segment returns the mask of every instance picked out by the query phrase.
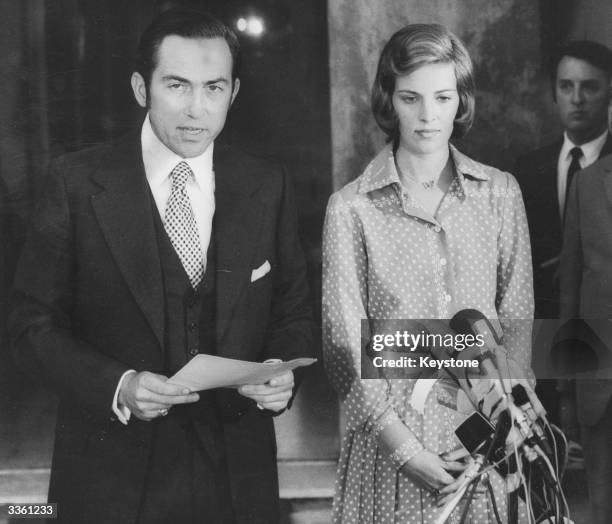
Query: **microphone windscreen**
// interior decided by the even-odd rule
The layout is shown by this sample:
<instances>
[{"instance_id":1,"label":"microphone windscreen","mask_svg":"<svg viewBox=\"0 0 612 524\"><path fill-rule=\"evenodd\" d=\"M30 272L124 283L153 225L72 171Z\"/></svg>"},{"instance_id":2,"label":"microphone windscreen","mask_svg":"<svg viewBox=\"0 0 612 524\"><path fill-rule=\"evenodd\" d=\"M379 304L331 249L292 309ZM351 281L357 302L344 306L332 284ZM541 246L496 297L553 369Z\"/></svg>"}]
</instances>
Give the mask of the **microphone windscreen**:
<instances>
[{"instance_id":1,"label":"microphone windscreen","mask_svg":"<svg viewBox=\"0 0 612 524\"><path fill-rule=\"evenodd\" d=\"M483 335L488 344L493 345L501 345L501 338L489 319L480 311L473 309L463 309L454 315L449 324L457 333L466 334L479 335Z\"/></svg>"},{"instance_id":2,"label":"microphone windscreen","mask_svg":"<svg viewBox=\"0 0 612 524\"><path fill-rule=\"evenodd\" d=\"M475 334L473 325L475 321L486 319L486 318L480 311L473 309L463 309L456 313L450 321L450 327L459 334Z\"/></svg>"},{"instance_id":3,"label":"microphone windscreen","mask_svg":"<svg viewBox=\"0 0 612 524\"><path fill-rule=\"evenodd\" d=\"M529 403L530 399L524 387L520 384L515 384L512 389L512 395L517 406L523 406Z\"/></svg>"}]
</instances>

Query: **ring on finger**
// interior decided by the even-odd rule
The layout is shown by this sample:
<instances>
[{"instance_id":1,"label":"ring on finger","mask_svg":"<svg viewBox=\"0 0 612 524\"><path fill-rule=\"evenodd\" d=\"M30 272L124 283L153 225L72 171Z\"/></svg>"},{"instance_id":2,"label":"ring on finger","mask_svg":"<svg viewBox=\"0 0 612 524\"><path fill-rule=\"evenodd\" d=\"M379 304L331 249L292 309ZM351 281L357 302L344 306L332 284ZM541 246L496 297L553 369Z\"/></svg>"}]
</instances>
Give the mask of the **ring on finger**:
<instances>
[{"instance_id":1,"label":"ring on finger","mask_svg":"<svg viewBox=\"0 0 612 524\"><path fill-rule=\"evenodd\" d=\"M440 494L440 490L436 488L433 488L431 491L432 494L436 497L438 497Z\"/></svg>"},{"instance_id":2,"label":"ring on finger","mask_svg":"<svg viewBox=\"0 0 612 524\"><path fill-rule=\"evenodd\" d=\"M159 416L164 417L165 417L168 413L169 412L167 408L162 408L158 410L158 412Z\"/></svg>"}]
</instances>

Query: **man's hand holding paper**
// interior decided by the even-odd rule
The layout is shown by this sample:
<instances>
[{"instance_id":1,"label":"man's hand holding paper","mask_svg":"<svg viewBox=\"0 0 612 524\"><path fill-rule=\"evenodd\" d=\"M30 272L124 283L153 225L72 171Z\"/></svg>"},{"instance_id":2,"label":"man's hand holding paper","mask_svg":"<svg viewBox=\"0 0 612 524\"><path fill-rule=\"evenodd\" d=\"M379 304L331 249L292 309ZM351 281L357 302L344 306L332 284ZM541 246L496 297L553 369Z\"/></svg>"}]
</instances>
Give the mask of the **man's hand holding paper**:
<instances>
[{"instance_id":1,"label":"man's hand holding paper","mask_svg":"<svg viewBox=\"0 0 612 524\"><path fill-rule=\"evenodd\" d=\"M238 388L238 393L255 401L261 409L265 409L277 412L285 409L293 394L294 380L294 376L292 370L270 379L266 384L245 385Z\"/></svg>"},{"instance_id":2,"label":"man's hand holding paper","mask_svg":"<svg viewBox=\"0 0 612 524\"><path fill-rule=\"evenodd\" d=\"M188 388L168 383L165 376L144 371L139 373L134 372L126 376L122 383L118 396L118 404L124 406L138 419L147 421L154 419L167 412L173 405L197 402L199 398L199 394L190 392Z\"/></svg>"},{"instance_id":3,"label":"man's hand holding paper","mask_svg":"<svg viewBox=\"0 0 612 524\"><path fill-rule=\"evenodd\" d=\"M237 387L240 394L255 401L261 409L266 409L277 412L285 409L293 394L294 380L293 370L299 367L311 365L317 359L307 358L300 358L285 362L278 360L270 360L263 363L252 362L226 358L204 354L200 354L194 358L173 376L169 379L167 383L185 387L192 391L198 391L222 387Z\"/></svg>"}]
</instances>

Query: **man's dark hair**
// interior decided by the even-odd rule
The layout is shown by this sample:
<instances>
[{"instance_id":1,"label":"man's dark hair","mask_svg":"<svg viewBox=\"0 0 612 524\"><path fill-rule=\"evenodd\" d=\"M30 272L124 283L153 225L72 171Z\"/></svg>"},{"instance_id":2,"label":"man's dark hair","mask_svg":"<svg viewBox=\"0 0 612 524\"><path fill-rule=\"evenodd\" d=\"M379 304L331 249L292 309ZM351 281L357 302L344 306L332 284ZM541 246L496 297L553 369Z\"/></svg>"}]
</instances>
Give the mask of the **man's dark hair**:
<instances>
[{"instance_id":1,"label":"man's dark hair","mask_svg":"<svg viewBox=\"0 0 612 524\"><path fill-rule=\"evenodd\" d=\"M140 39L136 61L135 70L142 75L148 90L152 74L157 64L159 48L165 37L173 35L185 38L206 39L223 38L228 44L232 58L232 83L238 78L240 66L240 44L236 35L228 26L208 13L191 9L175 8L161 12L144 31Z\"/></svg>"},{"instance_id":2,"label":"man's dark hair","mask_svg":"<svg viewBox=\"0 0 612 524\"><path fill-rule=\"evenodd\" d=\"M582 60L603 71L608 75L609 79L612 79L612 51L602 44L592 41L583 40L581 41L573 41L558 49L553 58L550 77L553 95L555 99L555 89L557 78L557 72L559 64L564 57L570 57Z\"/></svg>"}]
</instances>

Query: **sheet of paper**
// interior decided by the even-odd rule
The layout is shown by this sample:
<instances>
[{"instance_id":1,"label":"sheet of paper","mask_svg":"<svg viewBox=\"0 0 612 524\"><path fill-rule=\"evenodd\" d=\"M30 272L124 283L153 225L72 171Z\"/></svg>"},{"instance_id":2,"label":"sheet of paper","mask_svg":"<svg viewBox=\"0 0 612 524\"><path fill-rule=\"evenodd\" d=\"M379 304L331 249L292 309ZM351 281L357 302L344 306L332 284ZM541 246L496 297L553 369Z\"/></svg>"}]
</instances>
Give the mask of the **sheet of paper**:
<instances>
[{"instance_id":1,"label":"sheet of paper","mask_svg":"<svg viewBox=\"0 0 612 524\"><path fill-rule=\"evenodd\" d=\"M204 354L199 354L191 360L173 376L169 378L168 382L184 386L193 391L199 391L222 387L235 387L250 384L262 384L274 377L296 368L313 364L318 359L310 358L300 358L285 362L259 363L226 358Z\"/></svg>"}]
</instances>

